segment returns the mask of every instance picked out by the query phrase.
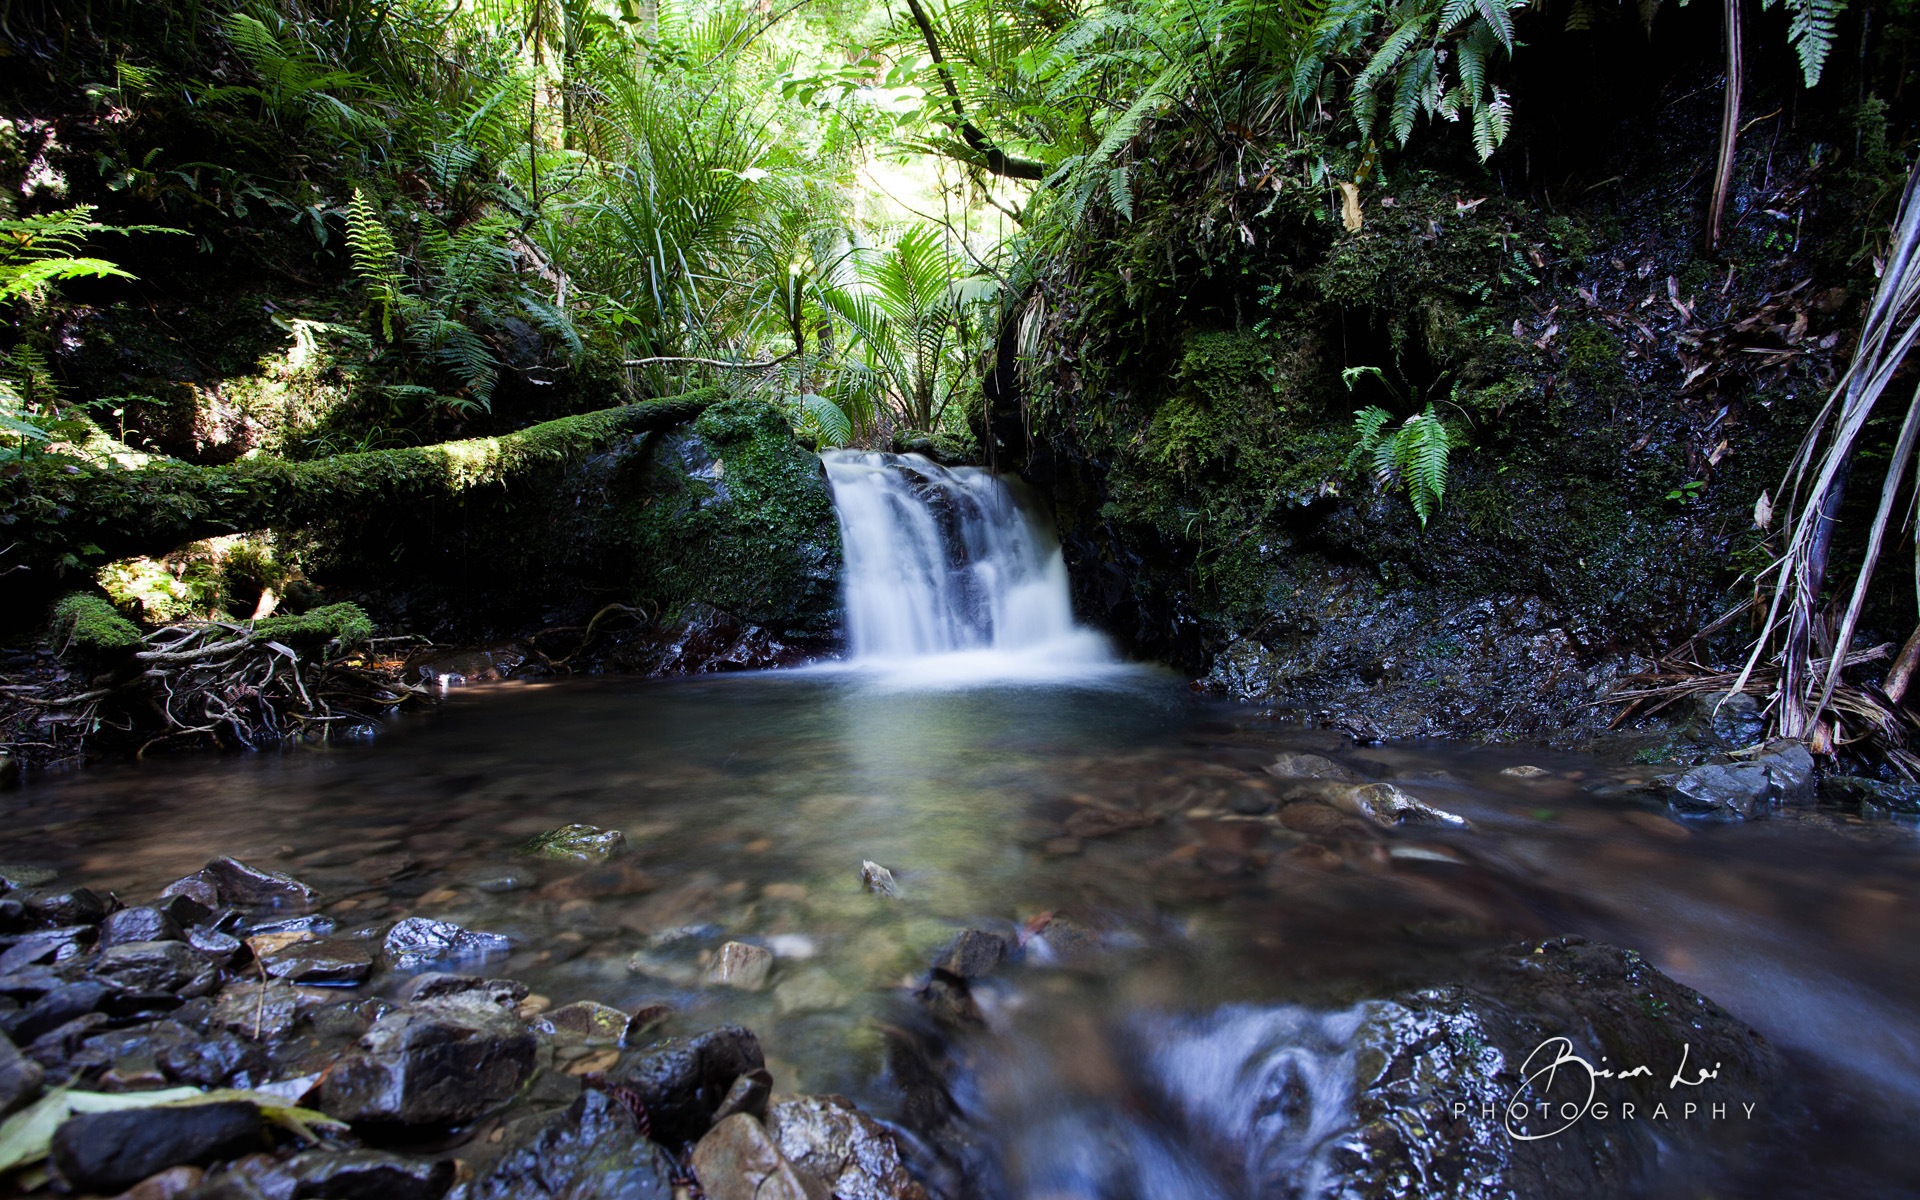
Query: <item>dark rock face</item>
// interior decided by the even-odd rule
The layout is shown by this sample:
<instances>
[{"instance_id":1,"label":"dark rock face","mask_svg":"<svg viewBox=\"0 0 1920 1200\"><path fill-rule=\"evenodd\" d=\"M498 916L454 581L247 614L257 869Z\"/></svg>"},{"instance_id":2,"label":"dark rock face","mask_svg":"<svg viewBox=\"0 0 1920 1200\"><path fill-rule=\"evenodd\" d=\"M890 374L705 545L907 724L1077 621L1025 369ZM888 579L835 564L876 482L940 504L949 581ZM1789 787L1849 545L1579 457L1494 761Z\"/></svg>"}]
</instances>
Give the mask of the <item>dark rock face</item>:
<instances>
[{"instance_id":1,"label":"dark rock face","mask_svg":"<svg viewBox=\"0 0 1920 1200\"><path fill-rule=\"evenodd\" d=\"M530 1133L497 1160L491 1169L472 1184L467 1194L474 1200L672 1200L671 1166L660 1148L644 1139L633 1114L601 1091L584 1091L569 1109Z\"/></svg>"},{"instance_id":2,"label":"dark rock face","mask_svg":"<svg viewBox=\"0 0 1920 1200\"><path fill-rule=\"evenodd\" d=\"M81 1115L70 1118L55 1133L52 1144L53 1167L71 1186L84 1191L112 1192L124 1189L166 1168L189 1163L201 1163L242 1150L261 1136L261 1116L255 1105L237 1100Z\"/></svg>"},{"instance_id":3,"label":"dark rock face","mask_svg":"<svg viewBox=\"0 0 1920 1200\"><path fill-rule=\"evenodd\" d=\"M437 960L475 958L504 953L511 949L511 942L502 935L467 930L453 923L422 918L408 918L397 923L386 935L383 946L388 962L397 969L408 970Z\"/></svg>"},{"instance_id":4,"label":"dark rock face","mask_svg":"<svg viewBox=\"0 0 1920 1200\"><path fill-rule=\"evenodd\" d=\"M360 1040L361 1051L341 1058L329 1071L321 1089L320 1109L342 1120L422 1125L452 1124L479 1116L510 1099L534 1070L535 1037L508 1011L483 1000L456 997L419 1003L379 1019Z\"/></svg>"},{"instance_id":5,"label":"dark rock face","mask_svg":"<svg viewBox=\"0 0 1920 1200\"><path fill-rule=\"evenodd\" d=\"M739 1026L723 1026L682 1043L670 1041L659 1047L626 1056L606 1073L609 1082L636 1094L647 1111L653 1136L670 1145L696 1140L706 1132L715 1113L740 1075L764 1068L765 1062L756 1036Z\"/></svg>"},{"instance_id":6,"label":"dark rock face","mask_svg":"<svg viewBox=\"0 0 1920 1200\"><path fill-rule=\"evenodd\" d=\"M1775 806L1807 804L1815 800L1813 759L1807 747L1799 742L1773 742L1751 760L1706 764L1681 773L1658 778L1651 785L1681 815L1731 820L1760 818Z\"/></svg>"},{"instance_id":7,"label":"dark rock face","mask_svg":"<svg viewBox=\"0 0 1920 1200\"><path fill-rule=\"evenodd\" d=\"M102 924L99 944L108 947L138 942L179 941L182 936L181 927L171 916L156 907L127 908L108 916Z\"/></svg>"},{"instance_id":8,"label":"dark rock face","mask_svg":"<svg viewBox=\"0 0 1920 1200\"><path fill-rule=\"evenodd\" d=\"M44 1072L39 1064L23 1057L9 1038L0 1033L0 1120L34 1100L39 1094Z\"/></svg>"}]
</instances>

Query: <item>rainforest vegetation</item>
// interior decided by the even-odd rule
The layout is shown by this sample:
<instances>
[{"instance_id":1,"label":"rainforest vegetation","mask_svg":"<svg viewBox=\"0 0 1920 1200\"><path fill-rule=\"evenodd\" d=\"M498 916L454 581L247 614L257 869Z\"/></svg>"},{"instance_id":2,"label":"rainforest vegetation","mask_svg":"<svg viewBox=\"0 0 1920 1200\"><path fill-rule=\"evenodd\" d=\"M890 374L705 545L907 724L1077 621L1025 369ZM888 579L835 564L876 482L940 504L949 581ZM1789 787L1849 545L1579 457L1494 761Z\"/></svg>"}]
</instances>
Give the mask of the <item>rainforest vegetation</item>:
<instances>
[{"instance_id":1,"label":"rainforest vegetation","mask_svg":"<svg viewBox=\"0 0 1920 1200\"><path fill-rule=\"evenodd\" d=\"M1256 699L1369 686L1403 699L1361 721L1374 731L1520 736L1701 693L1749 692L1781 732L1911 772L1906 684L1920 657L1910 539L1920 212L1913 193L1920 11L1911 1L1231 0L1206 5L1125 0L193 0L176 3L0 3L0 305L0 615L9 639L4 737L19 762L71 760L93 739L254 744L411 701L396 665L414 642L519 638L542 663L696 670L659 640L709 609L787 649L831 643L837 542L809 451L840 445L904 449L1021 472L1053 505L1083 613L1133 648ZM1488 615L1388 654L1364 616L1391 607L1404 632L1480 605ZM1529 693L1526 713L1449 700L1480 687ZM724 478L731 509L695 504Z\"/></svg>"}]
</instances>

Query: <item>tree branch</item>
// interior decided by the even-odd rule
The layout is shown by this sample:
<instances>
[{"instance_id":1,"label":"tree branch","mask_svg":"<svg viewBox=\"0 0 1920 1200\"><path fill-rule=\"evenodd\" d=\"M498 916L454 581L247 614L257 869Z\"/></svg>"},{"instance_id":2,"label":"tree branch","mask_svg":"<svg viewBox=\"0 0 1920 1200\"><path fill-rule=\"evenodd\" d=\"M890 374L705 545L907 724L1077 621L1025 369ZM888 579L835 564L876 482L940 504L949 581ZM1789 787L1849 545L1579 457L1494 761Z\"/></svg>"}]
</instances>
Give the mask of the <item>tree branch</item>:
<instances>
[{"instance_id":1,"label":"tree branch","mask_svg":"<svg viewBox=\"0 0 1920 1200\"><path fill-rule=\"evenodd\" d=\"M941 51L935 30L919 0L905 0L939 74L955 118L957 131L968 147L979 156L978 165L994 174L1009 178L1038 181L1045 178L1048 173L1045 164L1031 160L1013 158L1002 151L975 125L968 120L959 92Z\"/></svg>"}]
</instances>

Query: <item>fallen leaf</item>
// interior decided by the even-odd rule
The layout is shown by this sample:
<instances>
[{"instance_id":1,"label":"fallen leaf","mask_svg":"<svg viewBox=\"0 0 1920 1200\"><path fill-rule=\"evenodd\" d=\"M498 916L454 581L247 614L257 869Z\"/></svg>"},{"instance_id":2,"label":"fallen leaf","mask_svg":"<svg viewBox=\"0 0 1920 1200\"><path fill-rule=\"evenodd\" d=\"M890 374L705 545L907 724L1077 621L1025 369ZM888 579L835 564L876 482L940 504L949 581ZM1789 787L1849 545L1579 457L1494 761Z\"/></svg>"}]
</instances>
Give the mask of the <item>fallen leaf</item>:
<instances>
[{"instance_id":1,"label":"fallen leaf","mask_svg":"<svg viewBox=\"0 0 1920 1200\"><path fill-rule=\"evenodd\" d=\"M1364 221L1361 211L1358 184L1351 182L1340 182L1338 186L1342 197L1342 223L1347 232L1357 232L1362 229Z\"/></svg>"}]
</instances>

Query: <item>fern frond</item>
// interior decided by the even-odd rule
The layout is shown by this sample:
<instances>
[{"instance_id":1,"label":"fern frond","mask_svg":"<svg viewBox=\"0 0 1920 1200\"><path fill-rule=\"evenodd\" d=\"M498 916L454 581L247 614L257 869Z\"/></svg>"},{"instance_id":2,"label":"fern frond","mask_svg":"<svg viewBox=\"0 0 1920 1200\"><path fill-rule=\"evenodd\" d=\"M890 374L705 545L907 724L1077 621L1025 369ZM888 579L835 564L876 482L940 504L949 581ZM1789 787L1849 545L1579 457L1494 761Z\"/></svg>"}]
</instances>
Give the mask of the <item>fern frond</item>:
<instances>
[{"instance_id":1,"label":"fern frond","mask_svg":"<svg viewBox=\"0 0 1920 1200\"><path fill-rule=\"evenodd\" d=\"M1794 47L1803 72L1804 85L1810 89L1818 84L1822 75L1825 61L1835 38L1837 21L1846 6L1846 0L1788 0L1792 13L1789 24L1789 39Z\"/></svg>"},{"instance_id":2,"label":"fern frond","mask_svg":"<svg viewBox=\"0 0 1920 1200\"><path fill-rule=\"evenodd\" d=\"M373 303L379 308L382 334L390 342L394 336L394 317L399 306L403 283L400 273L396 248L376 203L360 188L356 188L347 210L347 237L355 270Z\"/></svg>"}]
</instances>

